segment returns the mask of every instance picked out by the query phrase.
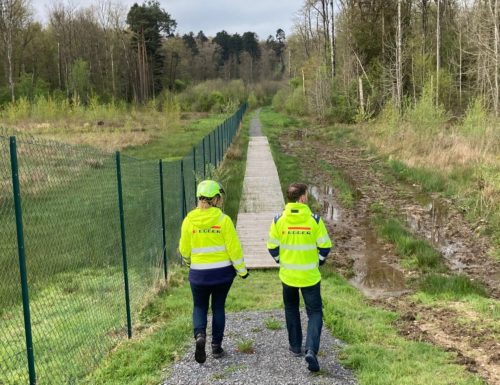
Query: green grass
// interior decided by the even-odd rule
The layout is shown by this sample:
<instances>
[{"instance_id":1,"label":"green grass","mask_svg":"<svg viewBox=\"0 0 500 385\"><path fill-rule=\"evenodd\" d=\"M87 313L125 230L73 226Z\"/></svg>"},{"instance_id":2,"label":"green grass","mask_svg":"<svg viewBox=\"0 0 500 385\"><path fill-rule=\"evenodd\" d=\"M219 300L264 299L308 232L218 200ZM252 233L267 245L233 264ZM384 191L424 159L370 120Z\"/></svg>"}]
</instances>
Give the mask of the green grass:
<instances>
[{"instance_id":1,"label":"green grass","mask_svg":"<svg viewBox=\"0 0 500 385\"><path fill-rule=\"evenodd\" d=\"M81 278L76 278L74 273L60 274L58 283L51 283L37 293L36 298L31 301L33 341L36 350L37 378L40 383L66 383L68 379L82 378L88 368L80 362L89 363L104 356L120 339L126 338L126 323L123 290L123 274L119 268L83 269L79 272ZM4 311L0 319L0 329L9 342L0 344L0 359L2 363L2 374L13 383L27 383L27 372L23 359L17 358L15 353L21 354L25 349L24 326L22 320L22 309L20 305ZM137 284L141 277L132 269L129 276L131 283ZM134 314L134 325L140 326ZM74 356L79 357L75 361Z\"/></svg>"},{"instance_id":2,"label":"green grass","mask_svg":"<svg viewBox=\"0 0 500 385\"><path fill-rule=\"evenodd\" d=\"M386 163L388 168L397 179L407 182L418 183L421 187L422 191L427 192L446 192L448 187L446 178L434 171L416 167L410 167L398 160L392 159L388 159Z\"/></svg>"},{"instance_id":3,"label":"green grass","mask_svg":"<svg viewBox=\"0 0 500 385\"><path fill-rule=\"evenodd\" d=\"M462 367L453 363L454 353L446 352L429 344L407 340L400 336L393 323L398 319L398 314L370 306L360 293L325 265L322 269L322 283L325 323L336 336L349 344L341 353L342 362L354 370L360 385L478 385L484 383L474 375L469 373ZM133 340L124 342L108 356L104 364L86 380L88 384L116 385L125 383L135 385L157 384L168 374L174 360L184 355L188 345L192 343L192 332L190 328L191 294L186 280L187 269L172 270L172 281L179 285L161 293L153 303L141 312L141 319L147 332ZM247 280L236 279L228 297L226 311L231 312L277 309L282 307L281 284L276 271L253 271ZM298 180L300 168L286 167L295 162L280 152L276 136L274 144L280 173L284 164L290 181ZM478 305L486 311L491 311L489 304L482 302ZM265 108L260 117L273 115ZM224 378L225 372L216 375L215 380ZM267 123L280 118L271 116ZM268 125L268 130L275 130Z\"/></svg>"},{"instance_id":4,"label":"green grass","mask_svg":"<svg viewBox=\"0 0 500 385\"><path fill-rule=\"evenodd\" d=\"M157 138L142 146L128 148L123 152L130 156L142 159L149 159L153 160L162 159L170 159L181 158L187 154L192 148L197 143L206 135L225 120L229 115L213 115L200 119L194 121L174 132L168 131L162 131Z\"/></svg>"},{"instance_id":5,"label":"green grass","mask_svg":"<svg viewBox=\"0 0 500 385\"><path fill-rule=\"evenodd\" d=\"M430 274L423 277L419 284L419 289L425 293L439 298L451 300L457 300L472 295L484 297L488 297L485 288L480 283L472 281L467 277L462 275L455 275L451 276L439 274Z\"/></svg>"},{"instance_id":6,"label":"green grass","mask_svg":"<svg viewBox=\"0 0 500 385\"><path fill-rule=\"evenodd\" d=\"M284 196L286 196L286 190L289 185L294 182L303 181L304 177L300 165L299 159L295 156L284 153L281 149L280 142L280 137L284 131L289 130L294 127L300 126L300 123L294 119L282 114L276 112L267 106L261 110L260 117L263 132L268 138L275 163L277 167L281 185Z\"/></svg>"},{"instance_id":7,"label":"green grass","mask_svg":"<svg viewBox=\"0 0 500 385\"><path fill-rule=\"evenodd\" d=\"M152 384L157 383L160 376L160 370L163 366L177 358L183 353L191 333L189 326L191 299L189 290L185 284L181 287L173 288L162 294L160 298L141 312L141 319L144 328L156 329L155 325L162 324L162 330L156 331L137 340L124 342L117 351L109 356L101 367L88 378L87 383L92 384L121 384L126 382L133 384ZM216 172L214 176L219 177L228 192L224 210L234 219L239 205L246 161L246 154L248 142L248 123L249 117L246 117L243 127L220 170ZM237 279L228 297L228 311L237 311L253 309L257 303L265 303L270 308L280 307L280 288L277 280L275 290L269 292L261 292L260 287L260 283L250 279L245 281ZM173 271L174 281L179 280L179 274L186 275L186 271L179 272ZM260 297L252 294L260 291ZM130 382L131 377L135 379Z\"/></svg>"},{"instance_id":8,"label":"green grass","mask_svg":"<svg viewBox=\"0 0 500 385\"><path fill-rule=\"evenodd\" d=\"M334 187L338 190L338 199L341 205L347 208L353 208L355 204L356 198L352 188L349 183L347 177L339 170L333 168L332 166L322 159L318 162L321 169L329 174L332 178L332 183Z\"/></svg>"},{"instance_id":9,"label":"green grass","mask_svg":"<svg viewBox=\"0 0 500 385\"><path fill-rule=\"evenodd\" d=\"M75 381L91 371L103 356L126 335L120 229L118 208L115 157L86 147L72 147L50 143L35 144L20 140L19 147L28 275L35 349L39 381L45 383L63 383ZM133 334L141 336L141 331L151 324L142 309L161 285L163 275L159 171L157 161L141 162L122 156L122 170L125 226L126 230ZM2 375L24 383L26 376L25 353L20 290L12 196L5 183L0 189L6 200L0 199L0 282L0 328L1 332L0 357L6 368ZM165 175L168 256L174 258L180 221L180 193L177 170L171 167L172 163L165 163ZM0 141L0 178L9 176L7 155L5 139ZM233 175L228 171L235 189L242 174ZM229 204L233 209L239 205L229 198ZM175 336L165 336L165 340L176 342ZM136 359L142 364L148 357ZM213 122L209 121L204 128L211 126ZM239 195L235 192L234 198L239 201Z\"/></svg>"},{"instance_id":10,"label":"green grass","mask_svg":"<svg viewBox=\"0 0 500 385\"><path fill-rule=\"evenodd\" d=\"M452 363L454 357L453 353L445 352L438 348L427 343L411 341L405 339L399 335L393 324L398 317L396 313L371 307L359 292L348 284L344 279L332 274L329 278L322 281L322 285L324 301L324 316L326 325L333 331L334 335L346 342L347 346L341 353L341 361L348 366L353 369L360 385L443 385L447 384L462 385L485 384L479 378L466 372L464 368Z\"/></svg>"},{"instance_id":11,"label":"green grass","mask_svg":"<svg viewBox=\"0 0 500 385\"><path fill-rule=\"evenodd\" d=\"M253 354L255 352L254 345L254 341L250 339L246 339L237 342L237 351L241 353L249 354Z\"/></svg>"},{"instance_id":12,"label":"green grass","mask_svg":"<svg viewBox=\"0 0 500 385\"><path fill-rule=\"evenodd\" d=\"M421 272L434 271L443 271L442 257L426 240L418 239L408 231L400 221L393 217L389 217L379 214L371 218L378 235L383 239L395 245L396 253L405 258L403 265L409 268L418 268Z\"/></svg>"},{"instance_id":13,"label":"green grass","mask_svg":"<svg viewBox=\"0 0 500 385\"><path fill-rule=\"evenodd\" d=\"M485 191L480 187L486 179L497 192L500 187L499 167L456 166L447 173L423 167L412 167L399 160L384 156L384 161L381 165L377 164L376 169L383 172L384 178L393 183L394 179L410 184L418 184L423 192L438 193L447 198L453 198L457 206L472 224L476 224L481 220L484 224L477 228L479 232L491 238L492 242L490 253L495 259L500 260L500 210L499 201L491 191Z\"/></svg>"},{"instance_id":14,"label":"green grass","mask_svg":"<svg viewBox=\"0 0 500 385\"><path fill-rule=\"evenodd\" d=\"M249 137L248 133L249 129L249 121L251 118L251 114L246 114L242 123L242 127L237 135L234 139L232 146L227 151L226 157L220 168L214 173L213 177L221 182L225 188L226 194L224 206L224 212L227 214L236 222L243 187L243 183L246 165Z\"/></svg>"},{"instance_id":15,"label":"green grass","mask_svg":"<svg viewBox=\"0 0 500 385\"><path fill-rule=\"evenodd\" d=\"M267 318L264 323L266 328L270 330L281 330L283 327L282 322L279 321L274 318Z\"/></svg>"},{"instance_id":16,"label":"green grass","mask_svg":"<svg viewBox=\"0 0 500 385\"><path fill-rule=\"evenodd\" d=\"M191 316L192 306L191 292L187 280L187 268L172 270L173 281L177 282L178 286L161 293L158 298L141 313L141 318L144 324L144 328L148 328L150 332L130 341L123 342L115 351L111 352L99 369L87 378L86 383L96 385L120 385L125 383L135 385L158 384L164 375L161 371L175 360L183 356L188 344L192 342ZM267 310L279 308L281 304L281 285L276 271L252 272L250 278L244 280L236 278L227 299L226 308L227 312L242 311L251 311L257 309ZM266 290L262 290L263 285L267 286Z\"/></svg>"},{"instance_id":17,"label":"green grass","mask_svg":"<svg viewBox=\"0 0 500 385\"><path fill-rule=\"evenodd\" d=\"M327 267L323 269L322 285L324 304L324 318L326 324L335 336L349 344L341 353L342 362L352 368L361 385L478 385L484 383L460 366L453 364L454 354L442 350L429 344L407 340L400 336L393 324L398 317L396 313L376 308L368 304L361 294ZM145 327L151 331L140 338L123 343L109 355L102 367L86 380L88 384L157 384L168 373L173 361L184 355L188 344L192 344L192 332L190 328L191 294L186 282L187 270L183 269L172 272L179 286L162 293L141 315ZM282 306L281 285L276 271L253 271L248 280L236 279L228 297L227 312L277 309ZM242 348L253 347L253 341L243 340ZM161 372L166 367L166 372Z\"/></svg>"}]
</instances>

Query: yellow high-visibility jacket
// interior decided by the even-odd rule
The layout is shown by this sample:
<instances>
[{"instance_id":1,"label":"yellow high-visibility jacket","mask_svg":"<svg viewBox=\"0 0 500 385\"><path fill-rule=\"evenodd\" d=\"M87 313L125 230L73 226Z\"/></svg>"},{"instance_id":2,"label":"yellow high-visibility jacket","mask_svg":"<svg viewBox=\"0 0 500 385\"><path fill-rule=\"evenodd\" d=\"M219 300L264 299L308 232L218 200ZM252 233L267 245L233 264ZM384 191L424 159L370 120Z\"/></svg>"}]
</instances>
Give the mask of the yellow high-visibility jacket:
<instances>
[{"instance_id":1,"label":"yellow high-visibility jacket","mask_svg":"<svg viewBox=\"0 0 500 385\"><path fill-rule=\"evenodd\" d=\"M240 243L235 229L231 219L218 208L213 207L206 209L195 208L184 219L181 230L181 237L179 243L179 250L184 260L190 267L189 281L201 285L209 285L223 283L233 279L236 273L243 277L247 272Z\"/></svg>"},{"instance_id":2,"label":"yellow high-visibility jacket","mask_svg":"<svg viewBox=\"0 0 500 385\"><path fill-rule=\"evenodd\" d=\"M319 264L323 263L332 246L331 241L323 221L318 215L313 214L307 204L297 203L288 203L283 213L275 217L270 227L267 247L276 262L280 264L279 276L282 282L289 286L298 287L306 287L316 285L321 279Z\"/></svg>"}]
</instances>

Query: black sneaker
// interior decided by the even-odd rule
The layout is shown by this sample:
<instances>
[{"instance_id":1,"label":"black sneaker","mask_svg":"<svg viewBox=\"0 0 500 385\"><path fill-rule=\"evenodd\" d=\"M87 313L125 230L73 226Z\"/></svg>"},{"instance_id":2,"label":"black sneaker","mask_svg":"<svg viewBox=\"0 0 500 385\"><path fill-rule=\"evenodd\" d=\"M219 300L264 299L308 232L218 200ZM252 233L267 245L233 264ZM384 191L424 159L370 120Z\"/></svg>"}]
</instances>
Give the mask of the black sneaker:
<instances>
[{"instance_id":1,"label":"black sneaker","mask_svg":"<svg viewBox=\"0 0 500 385\"><path fill-rule=\"evenodd\" d=\"M313 351L309 350L306 352L305 359L308 365L308 370L310 370L312 372L318 372L320 369L318 361L316 355Z\"/></svg>"},{"instance_id":2,"label":"black sneaker","mask_svg":"<svg viewBox=\"0 0 500 385\"><path fill-rule=\"evenodd\" d=\"M195 352L195 358L196 362L200 363L200 364L205 362L206 360L205 343L206 345L206 337L204 334L200 333L196 335Z\"/></svg>"},{"instance_id":3,"label":"black sneaker","mask_svg":"<svg viewBox=\"0 0 500 385\"><path fill-rule=\"evenodd\" d=\"M300 357L302 356L302 352L301 348L295 348L291 346L289 346L289 349L293 356L296 357Z\"/></svg>"},{"instance_id":4,"label":"black sneaker","mask_svg":"<svg viewBox=\"0 0 500 385\"><path fill-rule=\"evenodd\" d=\"M223 355L224 351L220 344L216 344L212 343L212 356L217 359L217 358L221 358Z\"/></svg>"}]
</instances>

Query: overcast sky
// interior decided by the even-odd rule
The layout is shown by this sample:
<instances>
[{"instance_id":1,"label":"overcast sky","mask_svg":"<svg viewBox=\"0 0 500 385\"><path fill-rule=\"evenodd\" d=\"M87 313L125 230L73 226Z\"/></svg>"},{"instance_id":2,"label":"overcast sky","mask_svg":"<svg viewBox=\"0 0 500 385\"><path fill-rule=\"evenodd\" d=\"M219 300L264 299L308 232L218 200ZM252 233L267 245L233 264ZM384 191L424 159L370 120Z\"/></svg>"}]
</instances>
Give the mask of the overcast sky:
<instances>
[{"instance_id":1,"label":"overcast sky","mask_svg":"<svg viewBox=\"0 0 500 385\"><path fill-rule=\"evenodd\" d=\"M304 0L160 0L161 5L177 22L178 26L176 32L182 34L192 31L196 34L201 29L208 36L213 36L221 30L225 30L229 33L241 33L249 31L256 32L261 40L265 40L269 34L274 35L278 28L284 29L287 35L292 32L293 18L304 2ZM47 9L55 0L32 0L36 20L47 21ZM77 7L84 7L90 5L97 0L69 0ZM117 0L128 8L135 2L142 3L142 0L137 1L129 0Z\"/></svg>"}]
</instances>

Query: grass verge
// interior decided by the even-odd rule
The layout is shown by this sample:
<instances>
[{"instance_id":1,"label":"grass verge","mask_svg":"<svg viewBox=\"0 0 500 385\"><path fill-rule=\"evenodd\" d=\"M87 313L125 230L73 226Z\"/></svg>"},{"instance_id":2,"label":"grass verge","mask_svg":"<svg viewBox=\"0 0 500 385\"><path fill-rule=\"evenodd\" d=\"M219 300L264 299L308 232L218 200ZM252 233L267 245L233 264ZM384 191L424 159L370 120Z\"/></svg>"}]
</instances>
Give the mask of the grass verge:
<instances>
[{"instance_id":1,"label":"grass verge","mask_svg":"<svg viewBox=\"0 0 500 385\"><path fill-rule=\"evenodd\" d=\"M214 171L212 177L221 182L225 189L226 193L224 208L224 212L227 214L236 222L242 193L244 176L245 172L249 138L249 124L252 114L246 114L242 123L242 126L238 133L235 137L233 143L227 151L224 160L219 169Z\"/></svg>"},{"instance_id":2,"label":"grass verge","mask_svg":"<svg viewBox=\"0 0 500 385\"><path fill-rule=\"evenodd\" d=\"M261 109L260 117L263 132L268 138L270 144L272 155L277 167L283 194L286 195L286 190L289 184L300 181L304 179L301 169L299 159L292 155L284 153L281 149L280 142L280 136L287 130L291 130L300 126L300 122L294 119L278 113L268 107Z\"/></svg>"},{"instance_id":3,"label":"grass verge","mask_svg":"<svg viewBox=\"0 0 500 385\"><path fill-rule=\"evenodd\" d=\"M342 362L354 370L360 385L477 385L485 383L453 362L455 355L423 342L408 341L399 335L393 324L398 318L398 314L370 306L359 292L326 266L323 270L322 290L325 304L324 311L325 322L334 335L348 343L341 355ZM171 365L174 361L182 356L191 340L190 320L191 296L186 280L187 270L181 269L171 273L173 278L179 285L164 292L141 314L147 331L141 337L121 344L107 359L105 364L87 380L87 384L157 384L168 371L162 374L162 369ZM276 271L254 271L248 280L236 279L230 292L227 303L227 311L245 311L266 310L280 308L282 304L281 285Z\"/></svg>"},{"instance_id":4,"label":"grass verge","mask_svg":"<svg viewBox=\"0 0 500 385\"><path fill-rule=\"evenodd\" d=\"M452 363L455 357L455 353L445 352L439 348L427 343L407 340L399 335L393 324L399 317L396 313L369 306L363 296L343 279L332 272L328 273L324 271L327 278L322 281L326 325L332 330L336 336L348 344L341 354L341 361L354 370L360 385L443 385L447 384L462 385L474 385L485 384L482 380L466 371L463 367Z\"/></svg>"},{"instance_id":5,"label":"grass verge","mask_svg":"<svg viewBox=\"0 0 500 385\"><path fill-rule=\"evenodd\" d=\"M226 119L228 115L216 114L218 115L211 115L191 121L183 125L180 124L173 129L160 131L146 144L139 146L127 148L124 152L126 155L142 159L152 159L150 160L180 158L184 156L206 135L213 130Z\"/></svg>"}]
</instances>

